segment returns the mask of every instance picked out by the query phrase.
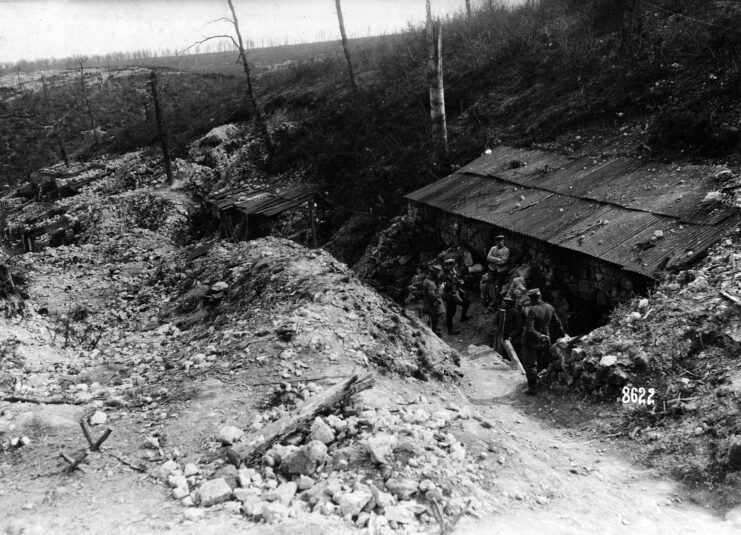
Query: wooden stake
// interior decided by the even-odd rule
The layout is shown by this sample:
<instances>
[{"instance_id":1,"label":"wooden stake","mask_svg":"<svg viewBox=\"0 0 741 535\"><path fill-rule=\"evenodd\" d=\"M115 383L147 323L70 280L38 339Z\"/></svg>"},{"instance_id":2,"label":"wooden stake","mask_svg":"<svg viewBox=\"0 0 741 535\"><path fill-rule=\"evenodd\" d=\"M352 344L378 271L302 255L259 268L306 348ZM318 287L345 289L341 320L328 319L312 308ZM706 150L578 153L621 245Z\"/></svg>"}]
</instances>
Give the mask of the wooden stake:
<instances>
[{"instance_id":1,"label":"wooden stake","mask_svg":"<svg viewBox=\"0 0 741 535\"><path fill-rule=\"evenodd\" d=\"M64 470L69 473L73 472L76 468L83 472L86 472L86 469L79 464L87 457L88 453L87 451L83 452L78 458L73 458L60 450L60 457L61 457L70 464Z\"/></svg>"},{"instance_id":2,"label":"wooden stake","mask_svg":"<svg viewBox=\"0 0 741 535\"><path fill-rule=\"evenodd\" d=\"M101 445L105 442L112 432L112 428L107 428L101 436L95 443L91 448L91 451L98 451Z\"/></svg>"}]
</instances>

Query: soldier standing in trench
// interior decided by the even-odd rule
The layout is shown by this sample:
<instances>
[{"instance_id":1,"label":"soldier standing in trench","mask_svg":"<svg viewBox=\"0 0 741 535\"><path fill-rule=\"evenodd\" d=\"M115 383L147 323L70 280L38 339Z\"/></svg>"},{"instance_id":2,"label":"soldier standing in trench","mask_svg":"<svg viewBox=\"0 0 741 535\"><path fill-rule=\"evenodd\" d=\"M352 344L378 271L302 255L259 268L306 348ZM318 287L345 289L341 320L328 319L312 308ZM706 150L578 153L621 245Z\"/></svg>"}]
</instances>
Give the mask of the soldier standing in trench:
<instances>
[{"instance_id":1,"label":"soldier standing in trench","mask_svg":"<svg viewBox=\"0 0 741 535\"><path fill-rule=\"evenodd\" d=\"M499 303L499 294L504 284L507 275L510 252L505 244L503 235L497 235L495 238L495 244L489 251L487 257L488 270L487 277L488 278L486 291L491 310L495 310L495 308Z\"/></svg>"},{"instance_id":2,"label":"soldier standing in trench","mask_svg":"<svg viewBox=\"0 0 741 535\"><path fill-rule=\"evenodd\" d=\"M461 305L461 316L460 321L464 322L468 321L468 310L470 306L470 301L467 296L465 290L462 288L463 282L459 277L455 267L456 259L450 258L444 261L443 272L442 276L440 280L443 288L442 294L445 302L447 335L458 335L462 331L453 328L453 321L458 305Z\"/></svg>"},{"instance_id":3,"label":"soldier standing in trench","mask_svg":"<svg viewBox=\"0 0 741 535\"><path fill-rule=\"evenodd\" d=\"M442 277L442 268L438 265L433 265L423 282L421 290L423 302L423 313L428 314L430 318L430 326L433 332L438 336L442 335L439 325L440 320L445 311L440 285L440 281Z\"/></svg>"},{"instance_id":4,"label":"soldier standing in trench","mask_svg":"<svg viewBox=\"0 0 741 535\"><path fill-rule=\"evenodd\" d=\"M543 301L540 290L536 288L526 292L531 301L526 308L526 320L522 340L522 363L525 370L528 383L527 393L531 395L535 394L537 390L537 377L539 371L547 368L550 362L551 333L555 324L555 332L562 336L566 336L561 322L552 305Z\"/></svg>"}]
</instances>

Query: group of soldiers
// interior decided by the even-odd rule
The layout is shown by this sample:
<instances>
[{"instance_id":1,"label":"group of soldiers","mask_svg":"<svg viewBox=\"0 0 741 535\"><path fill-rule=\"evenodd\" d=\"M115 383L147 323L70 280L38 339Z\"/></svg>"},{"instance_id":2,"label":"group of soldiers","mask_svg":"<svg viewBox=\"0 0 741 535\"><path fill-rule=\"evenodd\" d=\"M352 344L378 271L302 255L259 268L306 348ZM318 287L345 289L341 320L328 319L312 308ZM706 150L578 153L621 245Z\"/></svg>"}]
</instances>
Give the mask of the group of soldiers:
<instances>
[{"instance_id":1,"label":"group of soldiers","mask_svg":"<svg viewBox=\"0 0 741 535\"><path fill-rule=\"evenodd\" d=\"M549 367L551 361L550 348L554 339L566 335L561 321L552 305L543 301L539 288L527 289L524 277L514 276L509 284L505 285L509 273L510 251L506 246L504 236L495 236L495 244L487 255L488 270L481 278L480 289L483 310L494 314L493 347L506 356L508 351L502 351L506 343L511 343L512 358L519 358L526 373L529 394L536 394L538 374ZM423 304L422 312L428 315L433 332L441 337L440 323L444 315L448 335L458 335L461 331L454 328L454 318L459 306L461 310L460 323L470 320L469 309L471 302L464 287L464 282L458 271L455 258L448 258L441 264L431 264L427 273L420 273L412 286L412 293L421 298Z\"/></svg>"}]
</instances>

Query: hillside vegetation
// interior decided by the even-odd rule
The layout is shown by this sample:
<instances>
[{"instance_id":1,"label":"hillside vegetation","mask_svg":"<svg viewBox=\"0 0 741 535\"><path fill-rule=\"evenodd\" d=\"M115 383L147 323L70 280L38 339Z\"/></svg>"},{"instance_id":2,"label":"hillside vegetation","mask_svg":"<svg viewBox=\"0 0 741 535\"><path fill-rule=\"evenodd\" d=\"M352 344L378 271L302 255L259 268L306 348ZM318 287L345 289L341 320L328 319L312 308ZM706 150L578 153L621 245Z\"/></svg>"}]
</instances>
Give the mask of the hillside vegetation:
<instances>
[{"instance_id":1,"label":"hillside vegetation","mask_svg":"<svg viewBox=\"0 0 741 535\"><path fill-rule=\"evenodd\" d=\"M682 160L723 159L733 166L737 161L740 83L739 66L741 8L729 1L669 0L639 1L628 34L623 30L622 3L605 0L540 0L511 9L497 5L481 7L470 21L462 16L446 20L443 30L444 66L451 154L450 165L462 165L499 141L516 145L537 144L558 150L590 149L643 157ZM291 58L289 49L269 60L282 63L281 68L261 69L256 81L258 96L267 113L278 146L271 171L298 170L323 186L331 205L322 234L328 239L351 215L372 213L380 223L399 211L403 194L450 171L449 166L436 166L431 159L424 28L411 27L404 34L351 43L360 91L351 92L340 46L321 48L323 55L313 59ZM79 157L103 150L125 151L155 141L153 119L147 120L145 76L137 74L100 83L92 98L97 122L109 135L97 149L80 133L90 127L78 94L79 80L72 75L50 89L52 107L47 111L41 91L23 91L6 99L0 112L13 115L0 134L9 156L3 159L3 179L14 183L36 168L59 160L57 141L44 127L63 116L62 133ZM235 76L194 73L161 76L167 121L177 149L229 118L249 117L243 105L243 80L234 70ZM225 54L208 54L197 68L202 72L209 61L215 72L223 72ZM173 58L170 67L177 70L183 58ZM155 58L160 69L167 61Z\"/></svg>"}]
</instances>

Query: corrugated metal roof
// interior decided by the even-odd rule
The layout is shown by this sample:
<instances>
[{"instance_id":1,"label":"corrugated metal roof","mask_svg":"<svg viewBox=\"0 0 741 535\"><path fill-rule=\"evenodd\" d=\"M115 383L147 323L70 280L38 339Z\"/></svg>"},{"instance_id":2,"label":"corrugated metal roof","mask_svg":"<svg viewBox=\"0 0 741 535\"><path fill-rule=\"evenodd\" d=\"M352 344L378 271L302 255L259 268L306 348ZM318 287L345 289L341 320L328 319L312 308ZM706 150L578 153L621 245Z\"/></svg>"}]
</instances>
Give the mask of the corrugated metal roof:
<instances>
[{"instance_id":1,"label":"corrugated metal roof","mask_svg":"<svg viewBox=\"0 0 741 535\"><path fill-rule=\"evenodd\" d=\"M290 188L274 194L262 192L245 197L234 197L222 194L211 198L219 210L235 207L245 215L261 215L267 217L271 217L289 209L296 207L310 199L315 194L315 188L310 185L303 185Z\"/></svg>"},{"instance_id":2,"label":"corrugated metal roof","mask_svg":"<svg viewBox=\"0 0 741 535\"><path fill-rule=\"evenodd\" d=\"M695 257L718 239L726 230L739 221L739 211L720 202L702 203L707 192L721 188L712 168L647 163L625 158L599 160L586 156L576 158L535 150L514 149L501 146L451 175L408 194L407 199L480 221L565 248L597 257L631 271L650 276L669 263L676 264ZM651 239L658 230L663 232L663 238Z\"/></svg>"}]
</instances>

